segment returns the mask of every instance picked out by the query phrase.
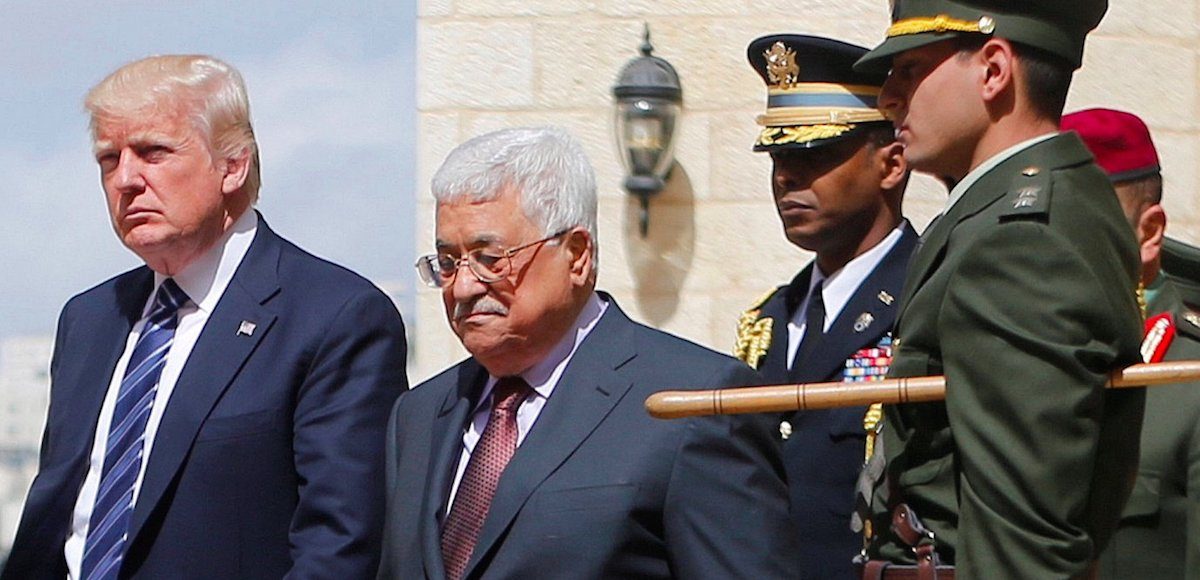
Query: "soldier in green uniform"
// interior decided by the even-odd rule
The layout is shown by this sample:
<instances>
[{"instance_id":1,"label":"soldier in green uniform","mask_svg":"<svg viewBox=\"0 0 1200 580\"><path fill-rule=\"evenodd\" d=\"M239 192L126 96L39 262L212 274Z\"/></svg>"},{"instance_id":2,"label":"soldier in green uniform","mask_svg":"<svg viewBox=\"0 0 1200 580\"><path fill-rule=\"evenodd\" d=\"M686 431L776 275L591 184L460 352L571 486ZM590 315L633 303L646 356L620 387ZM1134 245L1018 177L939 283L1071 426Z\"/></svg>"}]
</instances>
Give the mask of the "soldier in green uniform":
<instances>
[{"instance_id":1,"label":"soldier in green uniform","mask_svg":"<svg viewBox=\"0 0 1200 580\"><path fill-rule=\"evenodd\" d=\"M924 234L910 266L899 312L890 377L946 375L945 402L885 406L880 444L860 483L872 537L864 556L864 576L875 578L934 577L936 566L954 567L961 578L1086 578L1111 535L1134 478L1145 393L1143 389L1105 390L1107 372L1140 361L1141 320L1135 297L1138 263L1136 244L1111 185L1076 134L1057 132L1073 70L1081 64L1085 35L1099 23L1108 5L1102 0L1021 3L996 0L896 0L886 40L855 65L867 69L891 68L878 102L891 118L911 167L955 182L945 211Z\"/></svg>"},{"instance_id":2,"label":"soldier in green uniform","mask_svg":"<svg viewBox=\"0 0 1200 580\"><path fill-rule=\"evenodd\" d=\"M1137 480L1129 501L1122 512L1119 527L1100 561L1100 578L1200 579L1200 382L1156 387L1148 391ZM1176 284L1162 272L1162 251L1168 218L1161 204L1163 183L1157 154L1147 126L1134 114L1106 109L1091 109L1064 116L1062 130L1076 130L1110 178L1139 243L1148 322L1141 355L1147 362L1200 359L1200 315L1185 306ZM1190 262L1190 272L1200 272L1200 259Z\"/></svg>"}]
</instances>

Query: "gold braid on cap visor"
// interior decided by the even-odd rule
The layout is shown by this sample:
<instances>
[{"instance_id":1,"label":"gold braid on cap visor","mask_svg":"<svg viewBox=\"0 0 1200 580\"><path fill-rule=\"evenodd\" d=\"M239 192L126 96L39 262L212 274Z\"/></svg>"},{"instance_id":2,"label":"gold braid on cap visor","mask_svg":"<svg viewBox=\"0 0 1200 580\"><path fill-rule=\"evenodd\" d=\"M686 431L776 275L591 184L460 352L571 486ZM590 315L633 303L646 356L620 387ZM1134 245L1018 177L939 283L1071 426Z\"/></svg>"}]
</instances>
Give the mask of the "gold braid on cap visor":
<instances>
[{"instance_id":1,"label":"gold braid on cap visor","mask_svg":"<svg viewBox=\"0 0 1200 580\"><path fill-rule=\"evenodd\" d=\"M917 17L900 20L894 23L887 29L886 36L890 38L893 37L927 33L961 32L991 34L995 29L995 22L990 16L983 16L975 21L957 19L944 14L933 17Z\"/></svg>"},{"instance_id":2,"label":"gold braid on cap visor","mask_svg":"<svg viewBox=\"0 0 1200 580\"><path fill-rule=\"evenodd\" d=\"M804 143L811 141L836 137L853 129L859 124L886 120L884 113L877 108L878 87L847 85L832 83L799 83L786 89L773 86L769 91L767 111L755 119L763 128L757 140L757 145L764 146Z\"/></svg>"}]
</instances>

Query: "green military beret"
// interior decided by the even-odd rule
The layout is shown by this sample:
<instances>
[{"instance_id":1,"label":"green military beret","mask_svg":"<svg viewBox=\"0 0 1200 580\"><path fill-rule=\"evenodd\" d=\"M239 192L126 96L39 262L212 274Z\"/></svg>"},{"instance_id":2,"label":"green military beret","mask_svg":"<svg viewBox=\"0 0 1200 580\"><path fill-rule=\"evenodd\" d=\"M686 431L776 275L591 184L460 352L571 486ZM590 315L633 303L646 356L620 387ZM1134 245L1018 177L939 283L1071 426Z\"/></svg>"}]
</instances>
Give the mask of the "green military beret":
<instances>
[{"instance_id":1,"label":"green military beret","mask_svg":"<svg viewBox=\"0 0 1200 580\"><path fill-rule=\"evenodd\" d=\"M1076 68L1081 67L1085 36L1097 26L1107 9L1108 0L893 0L891 24L882 43L859 60L854 67L859 70L885 70L890 68L892 58L902 52L936 42L970 34L998 37L1045 51L1063 58Z\"/></svg>"},{"instance_id":2,"label":"green military beret","mask_svg":"<svg viewBox=\"0 0 1200 580\"><path fill-rule=\"evenodd\" d=\"M1162 262L1163 271L1171 281L1175 283L1185 302L1194 307L1200 308L1200 248L1166 236L1163 243Z\"/></svg>"}]
</instances>

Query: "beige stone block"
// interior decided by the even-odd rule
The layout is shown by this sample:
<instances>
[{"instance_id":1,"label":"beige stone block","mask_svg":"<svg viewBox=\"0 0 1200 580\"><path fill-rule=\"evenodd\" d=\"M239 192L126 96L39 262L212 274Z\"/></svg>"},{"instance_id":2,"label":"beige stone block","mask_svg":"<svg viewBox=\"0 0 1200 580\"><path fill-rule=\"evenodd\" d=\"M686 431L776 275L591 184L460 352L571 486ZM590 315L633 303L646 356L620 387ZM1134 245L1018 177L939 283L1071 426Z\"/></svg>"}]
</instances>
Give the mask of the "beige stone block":
<instances>
[{"instance_id":1,"label":"beige stone block","mask_svg":"<svg viewBox=\"0 0 1200 580\"><path fill-rule=\"evenodd\" d=\"M1110 2L1108 11L1094 34L1099 35L1149 39L1164 38L1194 39L1200 32L1200 22L1197 18L1197 9L1195 0L1140 0L1136 2L1128 1L1118 1Z\"/></svg>"},{"instance_id":2,"label":"beige stone block","mask_svg":"<svg viewBox=\"0 0 1200 580\"><path fill-rule=\"evenodd\" d=\"M872 48L882 40L886 29L889 24L889 14L887 3L877 0L805 0L802 4L792 0L758 0L754 3L753 14L766 18L762 28L763 33L799 33L826 36Z\"/></svg>"},{"instance_id":3,"label":"beige stone block","mask_svg":"<svg viewBox=\"0 0 1200 580\"><path fill-rule=\"evenodd\" d=\"M679 73L684 93L685 106L690 110L723 110L731 108L751 109L764 106L765 85L746 60L746 46L767 31L761 22L743 19L691 19L667 20L653 31L656 53L673 64Z\"/></svg>"},{"instance_id":4,"label":"beige stone block","mask_svg":"<svg viewBox=\"0 0 1200 580\"><path fill-rule=\"evenodd\" d=\"M768 200L757 202L709 202L696 210L696 248L694 252L692 273L685 281L684 292L723 292L735 289L749 289L751 294L776 285L790 278L811 258L811 254L790 244L784 236L773 203Z\"/></svg>"},{"instance_id":5,"label":"beige stone block","mask_svg":"<svg viewBox=\"0 0 1200 580\"><path fill-rule=\"evenodd\" d=\"M656 197L664 201L679 201L691 199L702 201L710 198L712 194L710 185L711 151L710 144L711 136L709 115L701 112L685 113L678 126L675 151L675 157L677 164L668 178L667 187Z\"/></svg>"},{"instance_id":6,"label":"beige stone block","mask_svg":"<svg viewBox=\"0 0 1200 580\"><path fill-rule=\"evenodd\" d=\"M418 108L423 111L463 108L486 108L513 109L532 105L534 101L533 87L534 61L533 24L529 22L496 20L485 22L444 22L419 26L418 34Z\"/></svg>"},{"instance_id":7,"label":"beige stone block","mask_svg":"<svg viewBox=\"0 0 1200 580\"><path fill-rule=\"evenodd\" d=\"M418 149L418 175L415 190L417 201L426 201L431 199L430 186L432 178L451 150L462 141L459 132L459 114L452 112L440 113L424 112L418 115L418 135L421 145Z\"/></svg>"},{"instance_id":8,"label":"beige stone block","mask_svg":"<svg viewBox=\"0 0 1200 580\"><path fill-rule=\"evenodd\" d=\"M1175 222L1200 221L1200 200L1197 194L1200 190L1200 169L1197 165L1197 159L1200 159L1200 142L1195 133L1179 133L1152 127L1151 131L1160 159L1164 179L1163 204L1168 216L1168 231L1173 232Z\"/></svg>"},{"instance_id":9,"label":"beige stone block","mask_svg":"<svg viewBox=\"0 0 1200 580\"><path fill-rule=\"evenodd\" d=\"M418 0L417 5L417 14L419 18L438 17L452 15L454 0Z\"/></svg>"},{"instance_id":10,"label":"beige stone block","mask_svg":"<svg viewBox=\"0 0 1200 580\"><path fill-rule=\"evenodd\" d=\"M1066 110L1070 111L1097 106L1121 109L1137 113L1153 126L1168 126L1180 130L1192 130L1200 128L1197 118L1197 56L1194 50L1142 39L1124 40L1100 37L1091 40L1085 54L1083 68L1077 72Z\"/></svg>"},{"instance_id":11,"label":"beige stone block","mask_svg":"<svg viewBox=\"0 0 1200 580\"><path fill-rule=\"evenodd\" d=\"M753 120L762 111L757 108L754 112L743 110L713 114L711 124L711 192L709 197L714 200L767 201L772 199L770 180L771 172L770 156L766 153L753 151L753 145L760 128Z\"/></svg>"},{"instance_id":12,"label":"beige stone block","mask_svg":"<svg viewBox=\"0 0 1200 580\"><path fill-rule=\"evenodd\" d=\"M626 63L639 56L639 49L642 39L642 23L634 21L575 18L573 19L540 19L535 29L537 68L537 101L540 107L557 109L584 108L611 111L613 103L612 88Z\"/></svg>"},{"instance_id":13,"label":"beige stone block","mask_svg":"<svg viewBox=\"0 0 1200 580\"><path fill-rule=\"evenodd\" d=\"M754 4L748 0L594 0L595 9L600 13L609 16L637 17L654 15L659 16L730 16L748 14L751 10Z\"/></svg>"},{"instance_id":14,"label":"beige stone block","mask_svg":"<svg viewBox=\"0 0 1200 580\"><path fill-rule=\"evenodd\" d=\"M457 0L458 13L462 15L508 17L516 16L527 17L542 17L584 13L591 9L592 0Z\"/></svg>"}]
</instances>

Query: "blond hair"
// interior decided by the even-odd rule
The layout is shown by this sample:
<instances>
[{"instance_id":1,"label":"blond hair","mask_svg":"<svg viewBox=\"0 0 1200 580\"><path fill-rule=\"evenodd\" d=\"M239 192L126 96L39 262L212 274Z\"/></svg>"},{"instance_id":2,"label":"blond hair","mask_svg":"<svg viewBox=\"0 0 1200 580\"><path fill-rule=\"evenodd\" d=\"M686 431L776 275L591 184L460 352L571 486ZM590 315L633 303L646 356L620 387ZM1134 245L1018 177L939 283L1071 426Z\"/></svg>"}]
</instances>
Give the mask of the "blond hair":
<instances>
[{"instance_id":1,"label":"blond hair","mask_svg":"<svg viewBox=\"0 0 1200 580\"><path fill-rule=\"evenodd\" d=\"M185 106L196 129L206 136L211 151L222 158L230 158L249 153L250 164L243 188L253 201L257 199L261 181L258 149L250 119L248 97L242 77L234 67L214 57L203 55L165 55L149 57L126 64L109 75L88 92L83 104L91 116L90 129L94 141L97 135L97 125L101 120L131 118L150 109Z\"/></svg>"}]
</instances>

